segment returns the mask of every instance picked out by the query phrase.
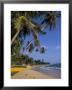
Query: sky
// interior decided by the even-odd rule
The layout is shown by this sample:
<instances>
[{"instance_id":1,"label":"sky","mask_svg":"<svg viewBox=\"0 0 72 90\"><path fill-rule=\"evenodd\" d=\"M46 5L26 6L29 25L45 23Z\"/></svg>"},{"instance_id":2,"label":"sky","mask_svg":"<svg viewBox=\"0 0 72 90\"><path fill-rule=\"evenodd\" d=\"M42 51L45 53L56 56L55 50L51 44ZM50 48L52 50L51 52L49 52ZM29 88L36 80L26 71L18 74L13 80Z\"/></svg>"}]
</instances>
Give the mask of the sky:
<instances>
[{"instance_id":1,"label":"sky","mask_svg":"<svg viewBox=\"0 0 72 90\"><path fill-rule=\"evenodd\" d=\"M44 59L46 61L44 62L56 63L60 63L61 61L61 17L58 17L56 20L56 26L54 30L53 27L51 31L49 31L49 27L43 30L47 32L47 34L45 35L39 35L39 38L41 45L47 48L45 52L46 53L40 54L42 53L33 51L32 53L28 53L29 56L34 58L35 60L38 59L42 59L40 60ZM36 20L39 22L40 22L40 19ZM32 38L30 37L26 38L28 39Z\"/></svg>"}]
</instances>

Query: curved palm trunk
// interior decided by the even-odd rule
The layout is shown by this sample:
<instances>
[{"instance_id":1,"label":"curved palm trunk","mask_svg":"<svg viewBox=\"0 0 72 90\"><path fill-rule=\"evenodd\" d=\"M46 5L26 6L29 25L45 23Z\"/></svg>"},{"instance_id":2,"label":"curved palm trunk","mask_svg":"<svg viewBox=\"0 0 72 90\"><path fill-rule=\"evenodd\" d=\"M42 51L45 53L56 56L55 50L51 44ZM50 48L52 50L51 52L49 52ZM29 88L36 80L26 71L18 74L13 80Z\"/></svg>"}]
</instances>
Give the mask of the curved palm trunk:
<instances>
[{"instance_id":1,"label":"curved palm trunk","mask_svg":"<svg viewBox=\"0 0 72 90\"><path fill-rule=\"evenodd\" d=\"M18 30L16 34L14 36L11 41L11 46L19 34L20 32L20 30Z\"/></svg>"}]
</instances>

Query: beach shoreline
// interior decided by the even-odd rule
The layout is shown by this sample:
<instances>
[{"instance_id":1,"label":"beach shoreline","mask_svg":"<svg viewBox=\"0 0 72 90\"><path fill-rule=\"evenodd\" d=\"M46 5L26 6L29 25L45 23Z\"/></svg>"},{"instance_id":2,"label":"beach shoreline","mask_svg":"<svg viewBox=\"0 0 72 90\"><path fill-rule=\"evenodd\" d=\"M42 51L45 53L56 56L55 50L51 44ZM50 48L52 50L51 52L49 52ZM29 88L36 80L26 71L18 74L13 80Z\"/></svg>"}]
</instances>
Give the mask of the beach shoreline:
<instances>
[{"instance_id":1,"label":"beach shoreline","mask_svg":"<svg viewBox=\"0 0 72 90\"><path fill-rule=\"evenodd\" d=\"M21 71L17 73L10 77L13 79L59 79L62 78L58 75L59 76L54 75L50 72L46 72L45 70L41 70L40 67L45 65L40 65L38 66L34 66L30 68L26 68L26 69ZM52 70L52 72L53 72L53 71Z\"/></svg>"}]
</instances>

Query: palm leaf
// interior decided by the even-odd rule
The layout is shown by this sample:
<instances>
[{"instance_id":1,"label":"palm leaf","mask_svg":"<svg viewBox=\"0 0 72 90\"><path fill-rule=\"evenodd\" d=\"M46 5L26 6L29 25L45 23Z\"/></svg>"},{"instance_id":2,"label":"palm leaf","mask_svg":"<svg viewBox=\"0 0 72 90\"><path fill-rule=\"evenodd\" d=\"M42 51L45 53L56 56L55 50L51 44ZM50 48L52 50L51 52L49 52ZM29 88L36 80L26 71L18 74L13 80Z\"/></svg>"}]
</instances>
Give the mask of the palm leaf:
<instances>
[{"instance_id":1,"label":"palm leaf","mask_svg":"<svg viewBox=\"0 0 72 90\"><path fill-rule=\"evenodd\" d=\"M31 53L33 51L34 47L33 43L31 43L28 48L28 51Z\"/></svg>"},{"instance_id":2,"label":"palm leaf","mask_svg":"<svg viewBox=\"0 0 72 90\"><path fill-rule=\"evenodd\" d=\"M47 24L44 26L47 27L49 26L51 31L52 27L56 28L55 27L56 23L56 16L55 12L49 11L45 16L42 22L41 21L42 26L43 24Z\"/></svg>"},{"instance_id":3,"label":"palm leaf","mask_svg":"<svg viewBox=\"0 0 72 90\"><path fill-rule=\"evenodd\" d=\"M43 47L40 48L40 53L45 53L45 48Z\"/></svg>"}]
</instances>

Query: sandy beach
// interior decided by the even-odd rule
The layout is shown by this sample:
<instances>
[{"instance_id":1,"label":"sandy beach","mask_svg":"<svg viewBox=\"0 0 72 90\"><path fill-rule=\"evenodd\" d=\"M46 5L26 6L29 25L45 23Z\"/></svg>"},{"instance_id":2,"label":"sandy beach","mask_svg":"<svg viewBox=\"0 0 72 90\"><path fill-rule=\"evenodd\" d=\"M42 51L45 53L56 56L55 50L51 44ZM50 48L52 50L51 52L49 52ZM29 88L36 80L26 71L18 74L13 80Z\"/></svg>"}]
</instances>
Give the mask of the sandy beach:
<instances>
[{"instance_id":1,"label":"sandy beach","mask_svg":"<svg viewBox=\"0 0 72 90\"><path fill-rule=\"evenodd\" d=\"M27 71L22 71L18 73L13 76L12 75L12 79L53 79L55 78L44 74L37 71L31 70L25 70Z\"/></svg>"},{"instance_id":2,"label":"sandy beach","mask_svg":"<svg viewBox=\"0 0 72 90\"><path fill-rule=\"evenodd\" d=\"M59 74L58 76L56 72L56 75L53 75L53 74L49 72L50 73L45 72L45 70L43 71L42 69L41 71L39 67L41 66L37 66L37 67L28 68L28 69L20 71L12 76L10 77L13 79L60 79ZM53 71L52 70L52 72L53 72Z\"/></svg>"}]
</instances>

